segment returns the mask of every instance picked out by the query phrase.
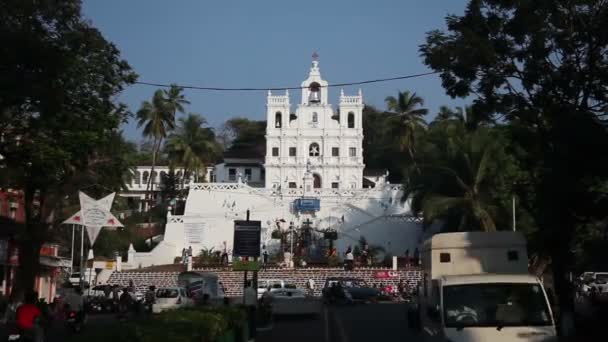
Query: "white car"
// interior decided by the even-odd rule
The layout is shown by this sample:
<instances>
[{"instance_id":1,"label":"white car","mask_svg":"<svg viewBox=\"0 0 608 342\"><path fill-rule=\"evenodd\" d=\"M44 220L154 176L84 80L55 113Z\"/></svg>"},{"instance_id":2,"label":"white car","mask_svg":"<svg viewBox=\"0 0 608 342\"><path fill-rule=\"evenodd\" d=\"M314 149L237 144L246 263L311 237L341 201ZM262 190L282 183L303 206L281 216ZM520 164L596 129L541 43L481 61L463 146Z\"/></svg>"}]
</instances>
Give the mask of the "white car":
<instances>
[{"instance_id":1,"label":"white car","mask_svg":"<svg viewBox=\"0 0 608 342\"><path fill-rule=\"evenodd\" d=\"M193 300L187 296L187 292L184 288L176 287L170 288L161 288L156 291L156 298L155 302L152 307L152 313L159 313L166 310L189 307L194 305Z\"/></svg>"},{"instance_id":2,"label":"white car","mask_svg":"<svg viewBox=\"0 0 608 342\"><path fill-rule=\"evenodd\" d=\"M258 287L257 291L258 299L262 297L269 289L274 292L275 291L285 289L295 289L296 287L295 285L286 283L284 280L278 279L258 279Z\"/></svg>"},{"instance_id":3,"label":"white car","mask_svg":"<svg viewBox=\"0 0 608 342\"><path fill-rule=\"evenodd\" d=\"M307 295L305 291L301 289L278 289L265 294L270 302L271 303L273 315L279 316L284 315L313 315L315 316L320 314L322 310L322 302L320 299Z\"/></svg>"}]
</instances>

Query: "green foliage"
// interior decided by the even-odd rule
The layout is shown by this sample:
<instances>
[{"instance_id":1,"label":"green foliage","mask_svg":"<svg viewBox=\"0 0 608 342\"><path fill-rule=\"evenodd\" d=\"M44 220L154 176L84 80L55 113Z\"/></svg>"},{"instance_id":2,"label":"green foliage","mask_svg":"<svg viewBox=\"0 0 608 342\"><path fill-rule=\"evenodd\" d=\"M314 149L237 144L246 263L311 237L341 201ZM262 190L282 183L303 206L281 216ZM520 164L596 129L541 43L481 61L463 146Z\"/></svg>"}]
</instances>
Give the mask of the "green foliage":
<instances>
[{"instance_id":1,"label":"green foliage","mask_svg":"<svg viewBox=\"0 0 608 342\"><path fill-rule=\"evenodd\" d=\"M266 142L265 138L266 126L266 121L253 121L246 118L232 118L225 122L220 134L220 137L224 144L224 148L227 155L249 155L253 158L263 158L266 154Z\"/></svg>"},{"instance_id":2,"label":"green foliage","mask_svg":"<svg viewBox=\"0 0 608 342\"><path fill-rule=\"evenodd\" d=\"M447 31L431 31L421 49L425 63L434 70L439 71L445 91L452 97L474 96L473 111L488 117L497 117L507 124L507 131L511 138L510 152L517 156L522 168L530 172L525 183L516 185L517 195L538 228L534 241L539 253L545 253L551 257L557 291L566 306L572 305L571 295L563 275L575 265L572 251L584 246L580 236L593 236L593 231L605 221L606 192L601 190L608 178L608 136L605 112L608 105L608 93L605 88L608 83L608 28L605 24L608 8L604 1L511 1L471 0L463 16L450 16L446 19Z\"/></svg>"},{"instance_id":3,"label":"green foliage","mask_svg":"<svg viewBox=\"0 0 608 342\"><path fill-rule=\"evenodd\" d=\"M513 172L517 165L515 159L504 151L509 144L498 128L481 127L470 133L461 121L445 121L431 127L420 150L424 152L424 163L420 165L422 173L413 177L409 188L412 196L412 210L417 213L423 213L425 226L439 219L451 223L447 230L480 230L491 231L497 229L496 219L502 209L497 189L510 193ZM498 229L506 229L510 227L500 224Z\"/></svg>"},{"instance_id":4,"label":"green foliage","mask_svg":"<svg viewBox=\"0 0 608 342\"><path fill-rule=\"evenodd\" d=\"M116 329L94 330L86 329L83 335L76 337L71 341L80 341L84 340L92 342L103 341L128 342L160 342L170 341L185 342L216 341L221 339L230 329L242 331L246 321L246 315L243 309L239 307L200 307L195 308L171 310L155 315L133 320Z\"/></svg>"},{"instance_id":5,"label":"green foliage","mask_svg":"<svg viewBox=\"0 0 608 342\"><path fill-rule=\"evenodd\" d=\"M215 139L215 134L212 128L206 127L207 122L201 115L190 113L186 118L180 118L176 131L169 136L165 149L172 164L182 166L186 174L193 172L197 181L199 173L205 175L205 166L213 163L218 160L221 150L220 146Z\"/></svg>"},{"instance_id":6,"label":"green foliage","mask_svg":"<svg viewBox=\"0 0 608 342\"><path fill-rule=\"evenodd\" d=\"M49 221L62 219L58 213L65 202L76 196L78 188L101 182L104 187L116 190L122 186L124 172L123 155L112 155L119 125L126 121L129 113L124 105L114 102L117 95L137 78L127 63L122 59L116 47L105 39L97 29L81 16L81 2L77 0L56 1L6 0L0 8L0 28L3 44L0 61L3 71L0 80L0 144L1 166L9 171L3 181L5 185L25 191L26 225L21 237L19 283L21 288L32 288L35 274L39 266L38 256L40 244L49 238Z\"/></svg>"}]
</instances>

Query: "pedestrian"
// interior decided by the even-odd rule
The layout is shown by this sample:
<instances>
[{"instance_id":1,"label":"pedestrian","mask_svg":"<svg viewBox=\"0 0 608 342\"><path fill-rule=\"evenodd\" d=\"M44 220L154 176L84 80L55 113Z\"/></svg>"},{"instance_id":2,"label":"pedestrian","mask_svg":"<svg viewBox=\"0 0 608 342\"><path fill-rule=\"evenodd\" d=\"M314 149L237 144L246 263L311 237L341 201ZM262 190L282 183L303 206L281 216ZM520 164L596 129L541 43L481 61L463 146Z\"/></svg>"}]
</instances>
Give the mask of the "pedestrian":
<instances>
[{"instance_id":1,"label":"pedestrian","mask_svg":"<svg viewBox=\"0 0 608 342\"><path fill-rule=\"evenodd\" d=\"M366 243L365 242L361 255L363 263L368 266L371 266L371 261L369 251L369 245Z\"/></svg>"},{"instance_id":2,"label":"pedestrian","mask_svg":"<svg viewBox=\"0 0 608 342\"><path fill-rule=\"evenodd\" d=\"M192 246L189 246L187 253L188 258L189 257L192 257L193 255L193 251Z\"/></svg>"},{"instance_id":3,"label":"pedestrian","mask_svg":"<svg viewBox=\"0 0 608 342\"><path fill-rule=\"evenodd\" d=\"M187 254L187 252L186 248L184 248L182 249L181 260L182 264L186 264Z\"/></svg>"},{"instance_id":4,"label":"pedestrian","mask_svg":"<svg viewBox=\"0 0 608 342\"><path fill-rule=\"evenodd\" d=\"M400 279L397 288L398 292L401 297L404 297L405 291L405 285L402 279Z\"/></svg>"},{"instance_id":5,"label":"pedestrian","mask_svg":"<svg viewBox=\"0 0 608 342\"><path fill-rule=\"evenodd\" d=\"M346 269L349 270L353 270L354 266L354 255L349 247L346 254Z\"/></svg>"},{"instance_id":6,"label":"pedestrian","mask_svg":"<svg viewBox=\"0 0 608 342\"><path fill-rule=\"evenodd\" d=\"M418 266L420 261L420 254L418 248L415 248L413 259L413 264L416 266Z\"/></svg>"},{"instance_id":7,"label":"pedestrian","mask_svg":"<svg viewBox=\"0 0 608 342\"><path fill-rule=\"evenodd\" d=\"M256 320L257 298L257 291L253 287L253 283L251 280L247 282L247 285L244 291L244 303L247 309L249 325L249 339L255 339L256 335Z\"/></svg>"},{"instance_id":8,"label":"pedestrian","mask_svg":"<svg viewBox=\"0 0 608 342\"><path fill-rule=\"evenodd\" d=\"M25 296L24 303L19 306L16 311L16 324L18 329L23 332L24 338L36 342L42 342L44 339L44 333L42 327L38 322L42 317L42 312L35 304L38 298L38 293L30 291Z\"/></svg>"},{"instance_id":9,"label":"pedestrian","mask_svg":"<svg viewBox=\"0 0 608 342\"><path fill-rule=\"evenodd\" d=\"M313 279L309 278L307 283L307 287L309 291L309 295L312 296L314 296L315 283Z\"/></svg>"},{"instance_id":10,"label":"pedestrian","mask_svg":"<svg viewBox=\"0 0 608 342\"><path fill-rule=\"evenodd\" d=\"M262 248L262 261L265 267L268 262L268 257L269 255L265 245L263 245Z\"/></svg>"}]
</instances>

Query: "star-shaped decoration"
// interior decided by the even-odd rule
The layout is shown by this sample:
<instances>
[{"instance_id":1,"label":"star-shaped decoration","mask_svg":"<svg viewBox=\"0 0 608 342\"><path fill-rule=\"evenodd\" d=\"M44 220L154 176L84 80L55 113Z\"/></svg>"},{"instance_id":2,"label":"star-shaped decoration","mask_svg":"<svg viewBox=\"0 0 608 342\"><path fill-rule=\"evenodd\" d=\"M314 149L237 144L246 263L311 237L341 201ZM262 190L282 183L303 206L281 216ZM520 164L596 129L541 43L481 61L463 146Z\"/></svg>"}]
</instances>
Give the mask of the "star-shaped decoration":
<instances>
[{"instance_id":1,"label":"star-shaped decoration","mask_svg":"<svg viewBox=\"0 0 608 342\"><path fill-rule=\"evenodd\" d=\"M81 210L63 222L63 224L76 224L85 226L92 245L93 245L102 227L123 227L123 226L110 211L115 196L115 192L101 199L96 200L81 192L79 194Z\"/></svg>"}]
</instances>

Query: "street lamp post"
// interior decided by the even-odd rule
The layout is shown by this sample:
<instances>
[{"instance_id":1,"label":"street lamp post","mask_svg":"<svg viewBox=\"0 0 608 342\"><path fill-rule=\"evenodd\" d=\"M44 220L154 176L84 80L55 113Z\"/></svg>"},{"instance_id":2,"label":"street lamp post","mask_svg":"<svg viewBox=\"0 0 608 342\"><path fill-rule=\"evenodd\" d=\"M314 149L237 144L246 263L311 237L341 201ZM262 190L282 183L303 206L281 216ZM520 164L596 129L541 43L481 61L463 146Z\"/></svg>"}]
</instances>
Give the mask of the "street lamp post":
<instances>
[{"instance_id":1,"label":"street lamp post","mask_svg":"<svg viewBox=\"0 0 608 342\"><path fill-rule=\"evenodd\" d=\"M291 257L293 260L293 242L294 226L293 222L290 222L290 251Z\"/></svg>"}]
</instances>

